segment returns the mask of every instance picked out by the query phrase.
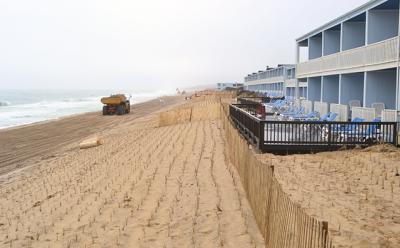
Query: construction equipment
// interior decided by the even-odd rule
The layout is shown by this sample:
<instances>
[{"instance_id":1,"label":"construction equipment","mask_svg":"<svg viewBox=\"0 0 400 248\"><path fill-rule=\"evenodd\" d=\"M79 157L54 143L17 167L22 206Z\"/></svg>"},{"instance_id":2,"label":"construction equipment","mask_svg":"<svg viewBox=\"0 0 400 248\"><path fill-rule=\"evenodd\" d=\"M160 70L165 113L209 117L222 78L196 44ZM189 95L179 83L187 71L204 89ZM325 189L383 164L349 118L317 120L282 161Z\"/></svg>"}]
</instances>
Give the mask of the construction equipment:
<instances>
[{"instance_id":1,"label":"construction equipment","mask_svg":"<svg viewBox=\"0 0 400 248\"><path fill-rule=\"evenodd\" d=\"M103 109L103 115L109 115L114 114L121 115L128 114L130 111L130 97L128 97L123 94L115 94L117 95L112 95L109 97L105 97L100 100L104 104Z\"/></svg>"}]
</instances>

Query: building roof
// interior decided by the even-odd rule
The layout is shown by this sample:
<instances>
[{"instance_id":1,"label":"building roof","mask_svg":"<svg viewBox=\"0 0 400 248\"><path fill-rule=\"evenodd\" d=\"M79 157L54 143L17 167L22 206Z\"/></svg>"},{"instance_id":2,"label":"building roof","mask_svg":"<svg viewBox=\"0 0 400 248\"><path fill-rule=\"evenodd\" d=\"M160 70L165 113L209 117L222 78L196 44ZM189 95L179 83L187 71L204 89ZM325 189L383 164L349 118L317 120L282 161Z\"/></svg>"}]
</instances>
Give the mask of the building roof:
<instances>
[{"instance_id":1,"label":"building roof","mask_svg":"<svg viewBox=\"0 0 400 248\"><path fill-rule=\"evenodd\" d=\"M293 64L278 64L278 66L276 67L271 67L267 66L266 70L261 70L257 72L259 73L255 73L249 74L245 77L245 79L250 77L254 77L266 72L267 72L280 69L282 67L286 67L288 69L295 69L295 65Z\"/></svg>"},{"instance_id":2,"label":"building roof","mask_svg":"<svg viewBox=\"0 0 400 248\"><path fill-rule=\"evenodd\" d=\"M292 68L296 66L293 64L278 64L278 68L281 67L287 67Z\"/></svg>"},{"instance_id":3,"label":"building roof","mask_svg":"<svg viewBox=\"0 0 400 248\"><path fill-rule=\"evenodd\" d=\"M397 1L387 0L371 0L363 5L337 18L329 22L324 25L319 27L304 35L296 39L297 42L301 42L325 30L332 28L345 21L352 19L357 16L368 10L376 7L384 3L387 5L382 7L385 8L389 8Z\"/></svg>"}]
</instances>

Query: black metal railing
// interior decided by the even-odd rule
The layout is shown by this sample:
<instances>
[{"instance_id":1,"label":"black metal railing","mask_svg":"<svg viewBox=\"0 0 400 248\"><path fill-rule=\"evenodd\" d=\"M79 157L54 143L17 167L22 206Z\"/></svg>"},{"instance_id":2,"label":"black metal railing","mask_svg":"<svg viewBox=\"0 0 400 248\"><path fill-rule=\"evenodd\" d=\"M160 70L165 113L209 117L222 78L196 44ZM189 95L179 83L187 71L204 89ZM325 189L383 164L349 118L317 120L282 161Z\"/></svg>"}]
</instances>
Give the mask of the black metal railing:
<instances>
[{"instance_id":1,"label":"black metal railing","mask_svg":"<svg viewBox=\"0 0 400 248\"><path fill-rule=\"evenodd\" d=\"M237 99L240 104L254 104L269 103L273 100L278 100L278 99L282 100L285 98L283 97L263 97L259 96L261 97L241 97Z\"/></svg>"},{"instance_id":2,"label":"black metal railing","mask_svg":"<svg viewBox=\"0 0 400 248\"><path fill-rule=\"evenodd\" d=\"M261 120L244 105L230 105L230 117L241 133L250 141L257 145L260 150L264 152L294 151L295 152L314 151L335 150L343 147L368 146L373 144L386 143L398 146L398 127L396 122L331 122L309 121L269 121Z\"/></svg>"},{"instance_id":3,"label":"black metal railing","mask_svg":"<svg viewBox=\"0 0 400 248\"><path fill-rule=\"evenodd\" d=\"M260 104L264 102L268 101L268 99L264 97L241 97L243 98L238 98L237 100L239 104Z\"/></svg>"},{"instance_id":4,"label":"black metal railing","mask_svg":"<svg viewBox=\"0 0 400 248\"><path fill-rule=\"evenodd\" d=\"M249 114L253 116L257 116L258 113L259 115L261 105L260 104L250 103L247 103L243 104L235 104L234 106L238 108L238 110L242 110Z\"/></svg>"},{"instance_id":5,"label":"black metal railing","mask_svg":"<svg viewBox=\"0 0 400 248\"><path fill-rule=\"evenodd\" d=\"M229 114L232 119L241 133L249 140L250 140L254 143L260 143L261 131L260 126L261 120L254 116L256 112L253 112L251 105L245 104L241 104L239 105L230 105L229 110Z\"/></svg>"}]
</instances>

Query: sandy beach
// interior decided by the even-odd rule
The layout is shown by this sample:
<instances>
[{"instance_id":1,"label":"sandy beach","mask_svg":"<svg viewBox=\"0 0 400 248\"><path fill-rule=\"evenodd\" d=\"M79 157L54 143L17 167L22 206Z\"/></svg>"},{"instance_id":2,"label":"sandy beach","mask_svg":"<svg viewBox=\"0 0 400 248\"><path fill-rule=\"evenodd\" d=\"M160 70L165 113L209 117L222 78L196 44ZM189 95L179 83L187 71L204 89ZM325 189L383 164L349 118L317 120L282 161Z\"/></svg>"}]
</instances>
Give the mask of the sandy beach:
<instances>
[{"instance_id":1,"label":"sandy beach","mask_svg":"<svg viewBox=\"0 0 400 248\"><path fill-rule=\"evenodd\" d=\"M371 248L387 247L393 248L400 247L400 177L399 173L400 163L400 150L390 146L383 145L362 150L361 149L305 155L277 156L269 154L259 155L260 159L275 167L275 174L278 180L293 201L299 204L312 216L329 222L329 231L336 247Z\"/></svg>"},{"instance_id":2,"label":"sandy beach","mask_svg":"<svg viewBox=\"0 0 400 248\"><path fill-rule=\"evenodd\" d=\"M18 168L22 168L28 165L39 163L43 160L51 157L60 152L73 147L84 138L93 134L101 134L105 131L117 129L120 124L128 125L140 117L178 105L184 101L182 96L172 96L170 97L163 97L163 102L161 105L159 99L133 105L131 114L122 116L102 116L100 112L87 113L63 118L59 120L40 123L8 129L0 130L0 175L13 171Z\"/></svg>"},{"instance_id":3,"label":"sandy beach","mask_svg":"<svg viewBox=\"0 0 400 248\"><path fill-rule=\"evenodd\" d=\"M236 129L230 134L221 118L221 99L206 95L186 102L182 97L166 97L163 104L156 100L134 106L132 114L125 116L101 116L99 112L75 116L0 132L2 151L0 186L0 247L265 247L265 237L274 238L273 248L281 244L293 244L302 229L293 228L298 213L304 213L303 217L327 222L329 235L334 247L372 248L385 247L394 248L400 246L400 201L399 150L389 146L378 146L369 148L316 154L279 156L253 153L244 140L242 154L232 154L232 134L238 135ZM272 180L264 169L274 166L274 184L282 189L280 196L269 200L261 187L270 187ZM100 136L104 144L90 149L79 149L79 141L94 135ZM284 205L278 208L265 208L271 203ZM267 222L264 216L270 216L277 221ZM294 213L285 204L298 208ZM236 161L245 161L249 164L238 165Z\"/></svg>"},{"instance_id":4,"label":"sandy beach","mask_svg":"<svg viewBox=\"0 0 400 248\"><path fill-rule=\"evenodd\" d=\"M182 97L170 97L162 107L157 100L133 107L133 114L122 117L103 117L97 113L72 117L57 121L1 132L1 166L3 175L0 186L0 247L264 247L264 241L258 229L238 175L227 158L225 142L220 120L207 117L208 113L194 113L198 120L174 125L160 126L157 112L183 103ZM95 148L83 150L78 149L79 140L93 134L101 134L104 144Z\"/></svg>"}]
</instances>

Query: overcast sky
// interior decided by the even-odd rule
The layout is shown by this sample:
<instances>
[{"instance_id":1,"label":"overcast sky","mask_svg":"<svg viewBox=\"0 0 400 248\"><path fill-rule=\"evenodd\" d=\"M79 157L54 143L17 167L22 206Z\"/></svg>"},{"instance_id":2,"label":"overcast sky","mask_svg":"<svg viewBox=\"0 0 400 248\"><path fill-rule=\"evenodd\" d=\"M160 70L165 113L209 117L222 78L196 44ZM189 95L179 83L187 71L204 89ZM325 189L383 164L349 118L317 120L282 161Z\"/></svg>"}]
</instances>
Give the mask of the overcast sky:
<instances>
[{"instance_id":1,"label":"overcast sky","mask_svg":"<svg viewBox=\"0 0 400 248\"><path fill-rule=\"evenodd\" d=\"M115 88L148 90L207 84L228 81L242 81L245 75L271 65L294 62L296 38L368 1L366 0L207 0L67 0L0 0L0 88Z\"/></svg>"}]
</instances>

